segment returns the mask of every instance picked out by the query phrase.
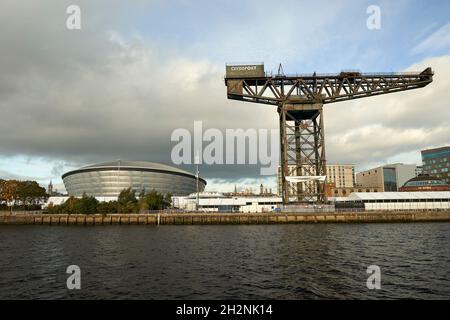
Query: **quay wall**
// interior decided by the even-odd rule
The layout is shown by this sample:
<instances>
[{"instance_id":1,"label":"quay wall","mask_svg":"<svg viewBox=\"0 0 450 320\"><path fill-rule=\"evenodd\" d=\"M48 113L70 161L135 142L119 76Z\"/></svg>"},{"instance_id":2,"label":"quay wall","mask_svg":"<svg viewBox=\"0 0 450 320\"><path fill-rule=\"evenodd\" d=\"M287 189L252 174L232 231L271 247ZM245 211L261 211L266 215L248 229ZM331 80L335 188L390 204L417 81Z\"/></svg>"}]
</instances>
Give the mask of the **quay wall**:
<instances>
[{"instance_id":1,"label":"quay wall","mask_svg":"<svg viewBox=\"0 0 450 320\"><path fill-rule=\"evenodd\" d=\"M220 225L259 224L284 224L307 223L375 223L398 222L450 222L450 211L384 211L374 212L350 212L328 213L256 213L252 214L234 213L197 213L169 214L165 213L155 214L95 214L91 215L75 214L51 214L29 213L0 213L0 225L86 225L91 226L108 225Z\"/></svg>"}]
</instances>

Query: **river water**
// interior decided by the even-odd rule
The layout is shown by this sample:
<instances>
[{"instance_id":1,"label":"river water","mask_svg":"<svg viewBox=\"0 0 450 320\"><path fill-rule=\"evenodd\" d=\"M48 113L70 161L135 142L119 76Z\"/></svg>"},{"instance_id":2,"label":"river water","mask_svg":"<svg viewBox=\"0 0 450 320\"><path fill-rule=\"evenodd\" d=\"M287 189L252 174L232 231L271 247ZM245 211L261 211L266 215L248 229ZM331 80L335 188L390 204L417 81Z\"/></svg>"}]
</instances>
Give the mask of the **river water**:
<instances>
[{"instance_id":1,"label":"river water","mask_svg":"<svg viewBox=\"0 0 450 320\"><path fill-rule=\"evenodd\" d=\"M217 299L379 299L383 298L450 299L450 223L411 223L407 224L357 224L186 226L0 226L0 299ZM66 269L71 264L81 268L81 290L68 290ZM381 290L367 289L367 268L372 264L381 268Z\"/></svg>"}]
</instances>

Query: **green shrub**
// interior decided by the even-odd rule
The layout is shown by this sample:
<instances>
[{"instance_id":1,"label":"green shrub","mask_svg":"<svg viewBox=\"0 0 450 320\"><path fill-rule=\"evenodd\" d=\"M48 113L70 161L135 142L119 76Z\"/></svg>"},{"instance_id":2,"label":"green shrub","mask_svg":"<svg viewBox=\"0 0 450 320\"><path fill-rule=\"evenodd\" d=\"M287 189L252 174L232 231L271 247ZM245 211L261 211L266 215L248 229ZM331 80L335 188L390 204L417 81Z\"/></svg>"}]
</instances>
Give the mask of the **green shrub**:
<instances>
[{"instance_id":1,"label":"green shrub","mask_svg":"<svg viewBox=\"0 0 450 320\"><path fill-rule=\"evenodd\" d=\"M68 214L93 214L98 213L102 214L113 213L142 213L148 210L162 210L171 206L171 194L162 195L154 190L147 194L143 191L140 193L139 200L136 198L135 191L130 188L121 191L118 198L118 201L100 202L94 197L83 194L82 198L78 198L71 196L65 202L60 205L49 205L47 212L51 214L57 214L61 213Z\"/></svg>"}]
</instances>

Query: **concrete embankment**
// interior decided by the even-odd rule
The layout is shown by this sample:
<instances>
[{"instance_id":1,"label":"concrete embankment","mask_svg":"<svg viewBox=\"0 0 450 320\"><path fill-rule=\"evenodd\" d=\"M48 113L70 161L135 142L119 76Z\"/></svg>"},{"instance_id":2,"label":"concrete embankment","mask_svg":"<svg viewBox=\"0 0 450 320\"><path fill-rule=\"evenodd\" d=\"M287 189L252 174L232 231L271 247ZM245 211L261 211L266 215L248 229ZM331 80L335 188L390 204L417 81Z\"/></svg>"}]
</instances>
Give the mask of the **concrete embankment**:
<instances>
[{"instance_id":1,"label":"concrete embankment","mask_svg":"<svg viewBox=\"0 0 450 320\"><path fill-rule=\"evenodd\" d=\"M381 212L351 212L329 213L272 213L260 214L224 213L199 213L169 214L165 213L157 214L100 214L92 215L68 214L6 213L0 213L0 225L181 225L254 224L284 224L307 223L361 223L410 222L450 222L450 211L433 211L393 212L379 211Z\"/></svg>"}]
</instances>

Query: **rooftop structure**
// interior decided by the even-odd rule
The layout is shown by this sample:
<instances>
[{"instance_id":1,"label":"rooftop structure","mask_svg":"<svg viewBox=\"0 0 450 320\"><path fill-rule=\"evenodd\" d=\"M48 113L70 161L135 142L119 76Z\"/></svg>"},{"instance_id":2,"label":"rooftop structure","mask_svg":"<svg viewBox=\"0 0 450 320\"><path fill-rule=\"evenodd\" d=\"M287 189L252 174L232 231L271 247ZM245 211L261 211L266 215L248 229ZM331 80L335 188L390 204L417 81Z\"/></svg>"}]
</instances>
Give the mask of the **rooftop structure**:
<instances>
[{"instance_id":1,"label":"rooftop structure","mask_svg":"<svg viewBox=\"0 0 450 320\"><path fill-rule=\"evenodd\" d=\"M420 191L450 191L450 185L444 180L427 175L420 175L420 176L413 178L408 181L401 187L399 191L406 192L411 191L409 192Z\"/></svg>"}]
</instances>

